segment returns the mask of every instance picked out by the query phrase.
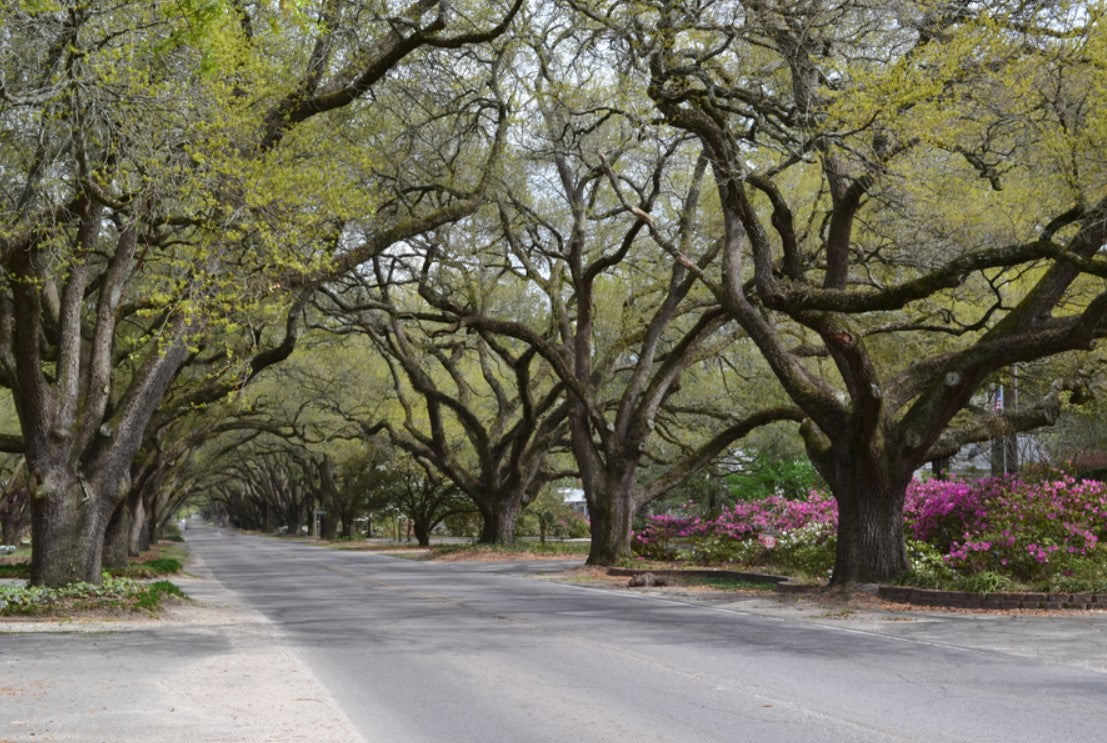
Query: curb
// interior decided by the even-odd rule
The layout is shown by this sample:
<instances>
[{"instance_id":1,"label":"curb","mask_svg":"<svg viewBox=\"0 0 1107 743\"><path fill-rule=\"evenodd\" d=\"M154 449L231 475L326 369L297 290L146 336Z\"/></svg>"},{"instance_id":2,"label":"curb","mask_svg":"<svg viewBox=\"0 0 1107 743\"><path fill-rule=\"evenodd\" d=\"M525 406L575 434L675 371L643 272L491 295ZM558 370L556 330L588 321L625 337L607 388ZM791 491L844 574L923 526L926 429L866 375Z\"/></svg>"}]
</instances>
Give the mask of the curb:
<instances>
[{"instance_id":1,"label":"curb","mask_svg":"<svg viewBox=\"0 0 1107 743\"><path fill-rule=\"evenodd\" d=\"M907 586L880 585L875 587L877 597L891 602L933 607L1003 610L1019 609L1074 610L1107 609L1107 593L969 592L918 588ZM775 586L778 593L793 595L818 591L822 587L793 582L787 577L775 575L721 570L690 570L670 569L654 570L631 568L610 568L607 575L628 577L651 573L657 577L674 578L688 577L695 578L721 577Z\"/></svg>"},{"instance_id":2,"label":"curb","mask_svg":"<svg viewBox=\"0 0 1107 743\"><path fill-rule=\"evenodd\" d=\"M1072 610L1107 609L1107 594L1095 593L1047 593L1025 592L999 592L987 593L926 589L903 586L879 586L877 592L878 597L889 601L924 606L981 609L1029 609Z\"/></svg>"}]
</instances>

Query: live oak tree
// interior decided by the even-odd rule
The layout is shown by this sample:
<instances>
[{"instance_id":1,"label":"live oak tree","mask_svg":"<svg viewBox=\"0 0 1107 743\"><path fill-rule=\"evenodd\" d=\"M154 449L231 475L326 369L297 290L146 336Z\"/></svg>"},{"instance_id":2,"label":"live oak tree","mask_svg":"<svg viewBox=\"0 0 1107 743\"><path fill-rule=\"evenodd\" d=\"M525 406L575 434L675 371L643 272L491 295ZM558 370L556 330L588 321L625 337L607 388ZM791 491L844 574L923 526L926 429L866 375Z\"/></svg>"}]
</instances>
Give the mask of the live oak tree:
<instances>
[{"instance_id":1,"label":"live oak tree","mask_svg":"<svg viewBox=\"0 0 1107 743\"><path fill-rule=\"evenodd\" d=\"M343 335L356 334L368 340L387 364L398 415L370 416L350 406L342 414L358 423L363 437L385 430L394 447L404 451L425 469L432 469L471 499L482 516L481 542L512 545L517 517L545 484L566 474L557 468L552 456L565 434L567 410L560 382L534 348L482 331L456 331L456 319L427 304L409 285L414 281L429 282L424 274L434 264L440 277L447 270L427 258L433 248L423 253L390 252L373 259L373 276L357 273L323 288L328 302L320 304L328 314L330 331ZM462 279L472 287L481 284L479 267L470 266ZM490 291L474 290L487 305L498 303ZM501 308L513 306L499 298Z\"/></svg>"},{"instance_id":2,"label":"live oak tree","mask_svg":"<svg viewBox=\"0 0 1107 743\"><path fill-rule=\"evenodd\" d=\"M757 347L804 417L802 430L809 456L839 503L839 538L833 583L887 579L906 569L901 515L905 488L917 467L966 443L1052 423L1071 380L1057 378L1042 397L1015 410L973 407L974 394L996 374L1013 365L1092 345L1102 331L1107 299L1100 283L1081 278L1081 271L1103 275L1103 263L1095 258L1107 239L1107 173L1104 169L1104 33L1099 4L992 0L845 2L753 1L741 3L685 2L571 3L605 33L633 73L640 77L666 126L694 135L705 149L721 216L722 267L700 277Z\"/></svg>"},{"instance_id":3,"label":"live oak tree","mask_svg":"<svg viewBox=\"0 0 1107 743\"><path fill-rule=\"evenodd\" d=\"M378 199L382 161L370 147L374 102L367 94L424 49L446 53L496 37L506 29L520 3L459 8L437 0L417 0L397 10L378 2L246 3L235 2L119 4L17 0L0 9L0 178L6 203L0 228L0 256L4 269L0 309L0 382L11 389L20 421L19 449L26 455L32 504L32 583L54 585L76 580L99 582L105 529L125 494L127 475L152 415L178 374L211 338L233 330L244 314L272 312L287 285L308 286L314 277L348 269L396 241L465 215L479 206L483 171L479 165L449 182L424 184L424 198L413 198L410 181ZM496 109L467 95L453 113L472 135L456 148L475 162L483 152L493 161L503 130ZM263 346L251 352L260 365L274 358Z\"/></svg>"},{"instance_id":4,"label":"live oak tree","mask_svg":"<svg viewBox=\"0 0 1107 743\"><path fill-rule=\"evenodd\" d=\"M195 387L180 383L162 403L147 427L141 448L132 462L127 483L127 494L117 507L109 524L105 538L103 561L105 566L120 567L126 564L127 558L139 555L160 539L167 524L182 505L200 488L212 459L233 455L239 448L262 436L299 443L306 442L309 434L295 414L276 419L229 400L223 404L194 407Z\"/></svg>"},{"instance_id":5,"label":"live oak tree","mask_svg":"<svg viewBox=\"0 0 1107 743\"><path fill-rule=\"evenodd\" d=\"M428 462L409 457L405 452L403 457L392 457L388 463L379 467L368 480L367 497L372 510L378 513L391 511L400 515L408 520L418 545L429 546L431 533L448 518L474 512L474 503L461 489L441 474L438 468Z\"/></svg>"},{"instance_id":6,"label":"live oak tree","mask_svg":"<svg viewBox=\"0 0 1107 743\"><path fill-rule=\"evenodd\" d=\"M257 442L252 445L235 449L239 456L218 458L222 464L205 483L211 499L226 515L231 525L239 528L297 535L304 529L313 532L315 523L313 515L317 500L317 493L312 487L312 460L302 448L282 442Z\"/></svg>"},{"instance_id":7,"label":"live oak tree","mask_svg":"<svg viewBox=\"0 0 1107 743\"><path fill-rule=\"evenodd\" d=\"M528 101L531 125L524 142L511 154L517 166L505 179L494 221L468 233L470 223L458 225L426 252L441 267L453 268L452 279L425 269L420 288L423 298L465 327L524 341L549 364L564 385L572 453L588 506L592 539L589 563L608 564L629 557L632 520L642 506L667 492L759 425L800 416L796 408L772 404L772 394L746 410L731 399L721 406L689 394L720 352L738 339L726 313L697 283L697 274L715 262L722 243L704 235L699 202L707 160L697 158L698 146L688 136L645 136L642 102L604 73L603 45L566 33L573 20L554 16L529 27L526 51L517 51L515 96ZM503 312L466 294L467 266L476 262L496 285L520 285L521 300ZM667 245L680 246L682 262L668 261ZM717 375L699 387L719 387Z\"/></svg>"}]
</instances>

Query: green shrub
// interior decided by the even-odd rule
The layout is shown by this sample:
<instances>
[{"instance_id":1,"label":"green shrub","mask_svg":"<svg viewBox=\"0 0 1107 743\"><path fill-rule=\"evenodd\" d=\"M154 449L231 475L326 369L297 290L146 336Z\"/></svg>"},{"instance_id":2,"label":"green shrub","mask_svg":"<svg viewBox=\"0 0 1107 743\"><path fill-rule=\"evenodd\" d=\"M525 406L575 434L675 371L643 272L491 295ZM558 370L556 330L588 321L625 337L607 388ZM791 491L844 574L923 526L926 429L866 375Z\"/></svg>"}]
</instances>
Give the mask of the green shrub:
<instances>
[{"instance_id":1,"label":"green shrub","mask_svg":"<svg viewBox=\"0 0 1107 743\"><path fill-rule=\"evenodd\" d=\"M168 581L161 580L149 584L144 591L139 594L135 601L135 608L150 611L160 608L162 599L167 596L173 596L184 598L184 594L178 586Z\"/></svg>"},{"instance_id":2,"label":"green shrub","mask_svg":"<svg viewBox=\"0 0 1107 743\"><path fill-rule=\"evenodd\" d=\"M986 571L972 575L961 577L952 582L952 587L958 590L980 593L989 593L1007 591L1016 588L1017 584L1009 577L990 571Z\"/></svg>"},{"instance_id":3,"label":"green shrub","mask_svg":"<svg viewBox=\"0 0 1107 743\"><path fill-rule=\"evenodd\" d=\"M834 565L836 552L836 533L834 524L823 522L813 522L799 528L786 532L777 539L771 551L771 560L786 571L802 573L814 577L824 577L831 571Z\"/></svg>"},{"instance_id":4,"label":"green shrub","mask_svg":"<svg viewBox=\"0 0 1107 743\"><path fill-rule=\"evenodd\" d=\"M739 540L716 534L688 539L688 559L702 565L708 565L722 563L734 563L746 565L756 565L764 562L766 549L756 540ZM676 545L659 543L653 546L655 551L662 551L667 547L676 553Z\"/></svg>"}]
</instances>

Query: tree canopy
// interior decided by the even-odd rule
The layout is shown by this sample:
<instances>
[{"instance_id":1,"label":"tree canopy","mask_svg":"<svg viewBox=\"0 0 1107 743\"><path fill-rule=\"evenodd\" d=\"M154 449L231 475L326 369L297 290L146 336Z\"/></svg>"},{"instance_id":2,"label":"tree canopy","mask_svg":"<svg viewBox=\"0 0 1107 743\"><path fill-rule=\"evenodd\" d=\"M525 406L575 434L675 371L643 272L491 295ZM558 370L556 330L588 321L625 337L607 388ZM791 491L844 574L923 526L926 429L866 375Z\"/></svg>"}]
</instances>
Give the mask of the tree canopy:
<instances>
[{"instance_id":1,"label":"tree canopy","mask_svg":"<svg viewBox=\"0 0 1107 743\"><path fill-rule=\"evenodd\" d=\"M593 563L625 557L633 515L767 424L795 423L808 456L839 504L837 583L888 578L905 569L901 509L907 484L918 467L967 445L1048 425L1096 386L1083 361L1107 326L1107 167L1107 45L1100 2L1043 0L554 0L483 2L336 0L118 3L16 0L0 13L0 181L6 205L0 225L0 382L10 390L18 423L0 435L1 448L24 457L38 584L97 579L104 552L119 554L119 536L177 501L157 499L178 469L208 438L266 429L298 443L235 465L236 494L291 476L339 501L344 476L327 445L385 432L432 483L445 478L481 508L488 539L510 540L515 516L549 478L579 476L592 514ZM298 415L262 421L245 392L296 352L320 356L298 383L335 377L354 333L387 383L354 373L309 434ZM1013 375L1021 367L1020 406L981 405L981 392Z\"/></svg>"}]
</instances>

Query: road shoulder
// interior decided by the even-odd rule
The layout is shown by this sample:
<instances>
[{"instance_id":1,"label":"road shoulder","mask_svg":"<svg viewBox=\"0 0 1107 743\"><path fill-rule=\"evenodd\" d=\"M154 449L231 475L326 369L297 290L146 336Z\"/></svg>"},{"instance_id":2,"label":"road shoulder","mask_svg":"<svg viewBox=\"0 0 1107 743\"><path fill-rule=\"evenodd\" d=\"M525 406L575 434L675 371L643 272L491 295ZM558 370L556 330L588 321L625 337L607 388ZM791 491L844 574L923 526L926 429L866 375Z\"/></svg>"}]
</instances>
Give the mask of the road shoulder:
<instances>
[{"instance_id":1,"label":"road shoulder","mask_svg":"<svg viewBox=\"0 0 1107 743\"><path fill-rule=\"evenodd\" d=\"M314 743L343 743L362 739L333 699L273 624L221 584L194 553L187 574L173 579L194 601L170 606L162 617L97 620L2 621L0 625L0 719L7 720L0 742L55 740L159 741L165 743L207 741L302 741Z\"/></svg>"}]
</instances>

